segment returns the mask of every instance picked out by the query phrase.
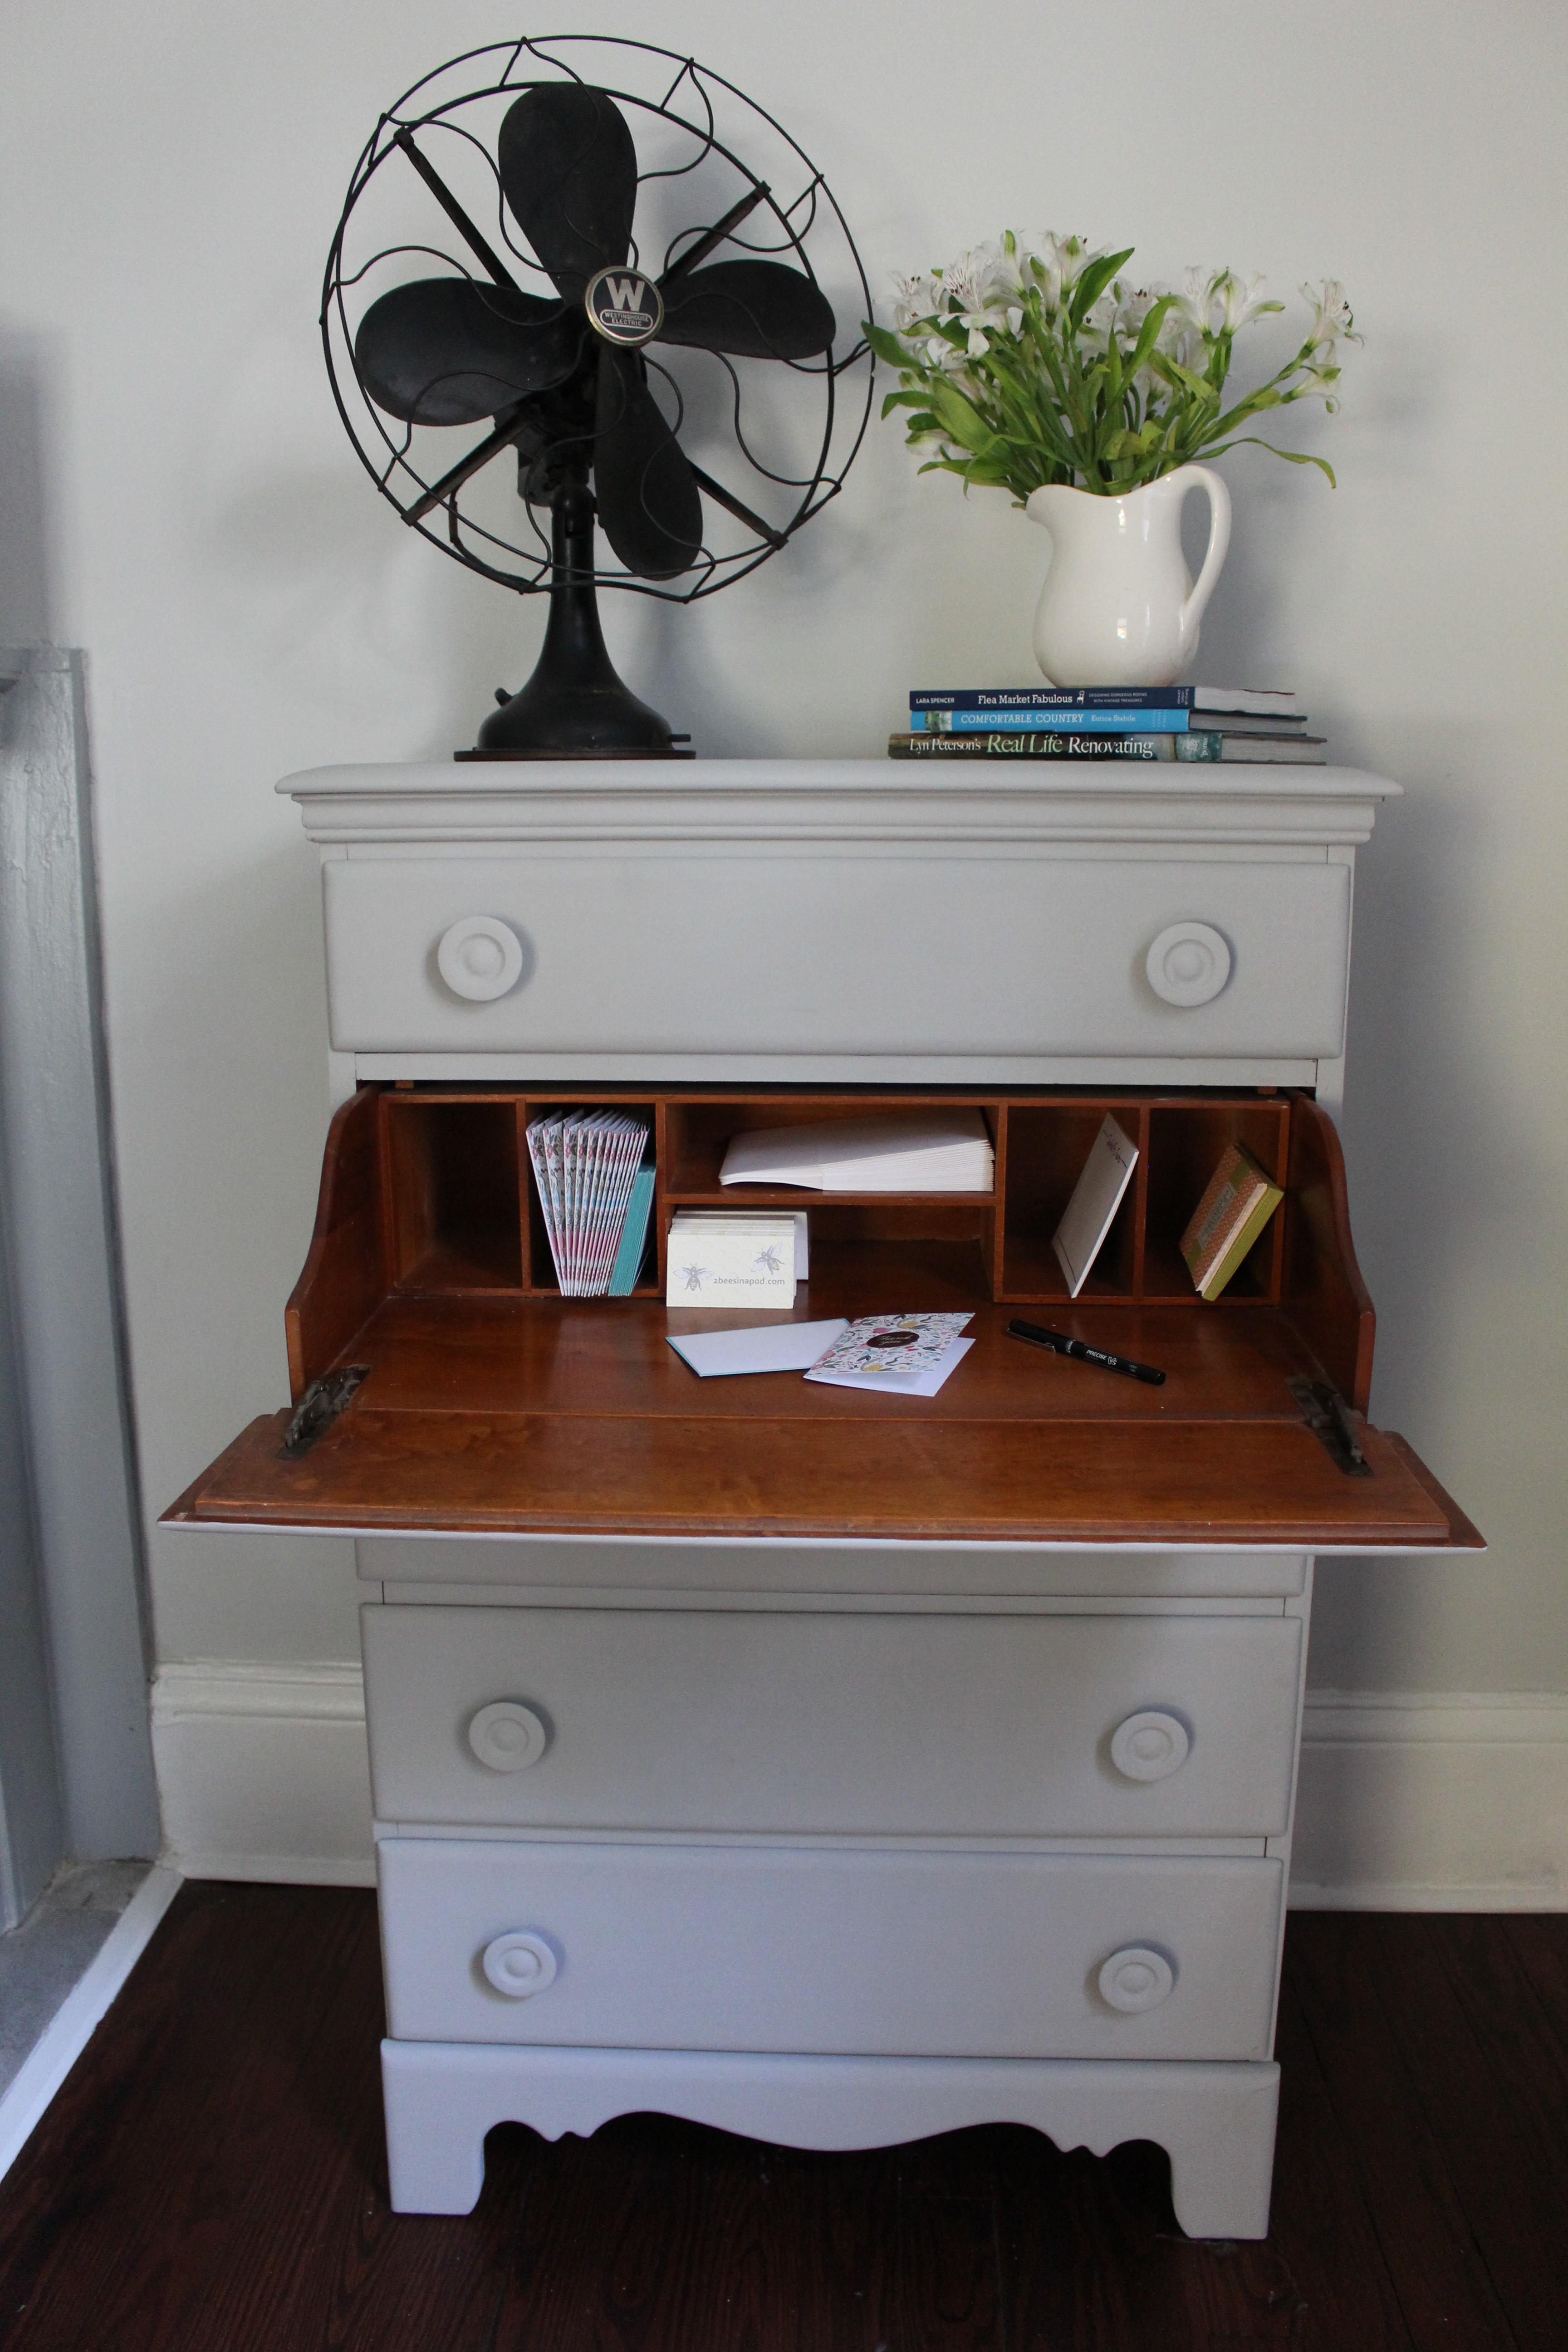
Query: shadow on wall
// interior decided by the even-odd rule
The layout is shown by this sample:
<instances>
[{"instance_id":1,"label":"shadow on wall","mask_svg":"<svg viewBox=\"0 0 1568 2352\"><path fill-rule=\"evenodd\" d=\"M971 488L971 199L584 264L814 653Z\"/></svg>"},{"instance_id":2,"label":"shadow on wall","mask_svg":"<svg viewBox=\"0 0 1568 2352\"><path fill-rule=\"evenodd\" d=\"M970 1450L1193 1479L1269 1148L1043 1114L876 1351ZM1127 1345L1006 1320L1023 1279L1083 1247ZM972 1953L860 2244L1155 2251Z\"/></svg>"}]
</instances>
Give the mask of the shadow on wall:
<instances>
[{"instance_id":1,"label":"shadow on wall","mask_svg":"<svg viewBox=\"0 0 1568 2352\"><path fill-rule=\"evenodd\" d=\"M1469 1008L1486 947L1480 933L1498 854L1478 791L1455 789L1485 774L1482 729L1403 718L1398 772L1411 797L1384 807L1373 849L1358 868L1344 1139L1357 1255L1380 1318L1372 1413L1378 1425L1401 1431L1473 1512L1496 1549L1490 1562L1469 1564L1464 1580L1488 1580L1500 1609L1531 1542L1529 1454L1540 1435L1485 1431L1496 1406L1484 1394L1497 1343L1477 1311L1489 1293L1521 1304L1521 1262L1561 1218L1551 1172L1509 1101L1509 1070L1490 1055ZM1343 1689L1452 1687L1465 1670L1447 1650L1430 1595L1438 1566L1349 1559L1324 1564L1313 1627L1313 1683ZM1344 758L1383 773L1394 772L1376 740L1361 744L1347 726ZM1499 1446L1516 1447L1510 1470L1488 1489L1481 1459ZM1486 1656L1472 1665L1477 1688L1492 1686Z\"/></svg>"},{"instance_id":2,"label":"shadow on wall","mask_svg":"<svg viewBox=\"0 0 1568 2352\"><path fill-rule=\"evenodd\" d=\"M44 419L47 363L42 343L0 319L0 646L17 646L49 639L51 605L47 536L46 525Z\"/></svg>"},{"instance_id":3,"label":"shadow on wall","mask_svg":"<svg viewBox=\"0 0 1568 2352\"><path fill-rule=\"evenodd\" d=\"M1502 1277L1513 1233L1544 1229L1555 1213L1549 1172L1532 1155L1508 1103L1508 1075L1491 1057L1467 1007L1483 951L1477 935L1494 856L1478 799L1443 787L1450 779L1484 773L1480 730L1449 721L1439 727L1405 720L1401 772L1411 799L1384 808L1379 822L1384 838L1359 867L1344 1130L1363 1268L1384 1320L1374 1405L1378 1419L1404 1429L1417 1447L1438 1452L1454 1391L1451 1285L1489 1252ZM1353 738L1344 756L1359 764Z\"/></svg>"}]
</instances>

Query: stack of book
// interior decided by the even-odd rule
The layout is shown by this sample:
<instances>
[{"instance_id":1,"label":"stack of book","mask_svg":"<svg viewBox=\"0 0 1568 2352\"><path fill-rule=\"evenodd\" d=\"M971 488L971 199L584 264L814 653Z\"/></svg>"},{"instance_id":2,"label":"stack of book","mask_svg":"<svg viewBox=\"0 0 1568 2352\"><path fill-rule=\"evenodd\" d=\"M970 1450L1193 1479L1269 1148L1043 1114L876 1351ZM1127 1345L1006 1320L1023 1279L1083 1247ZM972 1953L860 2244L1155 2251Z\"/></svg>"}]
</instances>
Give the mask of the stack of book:
<instances>
[{"instance_id":1,"label":"stack of book","mask_svg":"<svg viewBox=\"0 0 1568 2352\"><path fill-rule=\"evenodd\" d=\"M1326 759L1326 739L1308 732L1306 717L1291 691L1197 687L1055 688L1038 688L911 691L909 731L889 735L889 755L896 758L1068 760L1322 764Z\"/></svg>"}]
</instances>

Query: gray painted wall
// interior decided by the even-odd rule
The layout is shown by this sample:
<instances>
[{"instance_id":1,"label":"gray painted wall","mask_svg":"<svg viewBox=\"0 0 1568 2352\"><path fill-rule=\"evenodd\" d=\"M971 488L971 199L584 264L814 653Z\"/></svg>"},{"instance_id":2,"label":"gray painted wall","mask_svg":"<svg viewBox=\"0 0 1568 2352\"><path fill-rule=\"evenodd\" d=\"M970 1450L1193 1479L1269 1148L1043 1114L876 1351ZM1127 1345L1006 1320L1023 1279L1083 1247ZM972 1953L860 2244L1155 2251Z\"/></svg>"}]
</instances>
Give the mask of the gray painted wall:
<instances>
[{"instance_id":1,"label":"gray painted wall","mask_svg":"<svg viewBox=\"0 0 1568 2352\"><path fill-rule=\"evenodd\" d=\"M0 1159L16 1366L20 1370L8 1400L0 1368L0 1424L9 1401L23 1426L0 1434L0 1542L9 1554L0 1602L20 1636L7 1678L30 1681L25 1696L1 1690L18 1746L0 1749L14 1860L32 1854L18 1889L47 1850L50 1799L40 1744L39 1633L54 1703L59 1822L67 1853L78 1860L155 1854L160 1832L148 1730L147 1651L133 1450L128 1415L100 1002L82 661L79 655L40 647L7 663L16 678L0 699ZM18 1529L28 1498L38 1576L29 1578Z\"/></svg>"}]
</instances>

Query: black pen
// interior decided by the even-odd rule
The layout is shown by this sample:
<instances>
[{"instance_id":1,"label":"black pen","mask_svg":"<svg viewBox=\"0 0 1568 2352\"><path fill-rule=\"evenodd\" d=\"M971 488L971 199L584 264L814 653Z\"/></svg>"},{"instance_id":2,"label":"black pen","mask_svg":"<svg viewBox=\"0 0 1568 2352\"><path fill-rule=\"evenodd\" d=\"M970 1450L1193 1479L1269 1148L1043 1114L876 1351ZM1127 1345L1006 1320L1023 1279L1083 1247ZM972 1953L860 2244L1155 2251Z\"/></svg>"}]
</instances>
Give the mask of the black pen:
<instances>
[{"instance_id":1,"label":"black pen","mask_svg":"<svg viewBox=\"0 0 1568 2352\"><path fill-rule=\"evenodd\" d=\"M1163 1385L1167 1376L1163 1370L1089 1345L1069 1336L1020 1320L1012 1320L1006 1328L1008 1336L1039 1346L1059 1355L1083 1360L1152 1385Z\"/></svg>"}]
</instances>

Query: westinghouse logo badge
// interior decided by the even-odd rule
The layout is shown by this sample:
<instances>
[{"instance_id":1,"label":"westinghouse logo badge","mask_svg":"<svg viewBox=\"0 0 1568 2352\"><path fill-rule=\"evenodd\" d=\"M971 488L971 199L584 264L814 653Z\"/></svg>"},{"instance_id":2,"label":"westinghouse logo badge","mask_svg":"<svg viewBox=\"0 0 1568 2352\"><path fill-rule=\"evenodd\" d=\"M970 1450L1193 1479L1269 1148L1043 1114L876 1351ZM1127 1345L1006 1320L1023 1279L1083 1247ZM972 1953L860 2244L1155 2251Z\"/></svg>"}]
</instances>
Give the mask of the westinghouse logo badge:
<instances>
[{"instance_id":1,"label":"westinghouse logo badge","mask_svg":"<svg viewBox=\"0 0 1568 2352\"><path fill-rule=\"evenodd\" d=\"M588 316L596 331L608 341L623 347L636 347L649 341L663 322L664 306L658 288L650 279L624 267L601 269L589 280L584 297Z\"/></svg>"}]
</instances>

